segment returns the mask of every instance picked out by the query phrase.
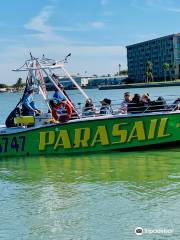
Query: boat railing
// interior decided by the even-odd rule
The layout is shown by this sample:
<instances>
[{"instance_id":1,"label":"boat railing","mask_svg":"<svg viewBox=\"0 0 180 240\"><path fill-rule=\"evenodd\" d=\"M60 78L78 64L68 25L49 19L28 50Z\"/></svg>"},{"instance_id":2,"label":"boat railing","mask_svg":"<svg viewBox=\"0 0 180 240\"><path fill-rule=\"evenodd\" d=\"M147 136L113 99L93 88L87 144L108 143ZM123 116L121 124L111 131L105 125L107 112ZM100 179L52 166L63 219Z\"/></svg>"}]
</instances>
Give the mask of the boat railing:
<instances>
[{"instance_id":1,"label":"boat railing","mask_svg":"<svg viewBox=\"0 0 180 240\"><path fill-rule=\"evenodd\" d=\"M111 104L112 111L112 115L119 114L130 114L141 113L146 114L154 112L172 112L177 110L180 109L180 103L164 104L160 103L162 102L157 100L155 105L145 105L137 106L136 103L131 103L131 105L129 106L127 106L127 111L121 111L121 105L117 103ZM99 116L104 115L106 114L100 114L101 105L95 105L92 107L85 107L81 108L79 104L78 106L76 109L77 109L82 117ZM73 115L72 118L75 118L75 115Z\"/></svg>"},{"instance_id":2,"label":"boat railing","mask_svg":"<svg viewBox=\"0 0 180 240\"><path fill-rule=\"evenodd\" d=\"M78 105L79 109L78 110L79 116L74 110L70 120L73 120L81 118L81 119L102 117L109 116L120 116L118 115L125 116L130 116L134 114L150 114L155 113L157 114L175 112L180 110L180 103L171 104L167 105L169 104L161 105L163 104L157 104L154 109L150 107L154 107L152 106L133 106L133 104L132 104L130 109L127 108L127 111L121 112L120 106L121 105L116 103L111 105L113 112L111 114L110 112L107 114L101 114L100 107L102 106L93 106L91 110L90 107L85 108L80 108L80 105ZM48 123L52 116L48 116L50 115L44 117L40 115L40 116L35 117L36 120L37 117L38 121L38 125L40 124L44 125L46 121ZM65 116L68 114L64 112L65 113L61 113L61 116ZM42 119L42 123L40 123L39 119ZM89 112L86 112L86 110L89 110ZM35 120L35 125L36 125L36 121ZM86 113L88 114L83 114Z\"/></svg>"}]
</instances>

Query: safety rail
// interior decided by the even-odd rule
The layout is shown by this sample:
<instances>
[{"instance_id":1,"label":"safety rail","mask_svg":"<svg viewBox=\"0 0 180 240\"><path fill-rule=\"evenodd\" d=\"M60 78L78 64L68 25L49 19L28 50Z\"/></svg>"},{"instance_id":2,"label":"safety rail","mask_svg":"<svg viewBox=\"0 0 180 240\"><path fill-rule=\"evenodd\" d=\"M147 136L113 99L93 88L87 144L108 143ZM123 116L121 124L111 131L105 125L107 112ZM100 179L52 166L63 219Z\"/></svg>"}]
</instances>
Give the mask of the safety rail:
<instances>
[{"instance_id":1,"label":"safety rail","mask_svg":"<svg viewBox=\"0 0 180 240\"><path fill-rule=\"evenodd\" d=\"M119 114L134 114L141 113L146 114L154 112L172 112L178 110L180 110L180 100L178 103L174 103L168 104L169 103L162 104L162 102L161 101L157 101L153 103L155 104L145 105L147 104L138 106L137 105L136 103L131 103L128 105L127 106L127 110L125 111L121 111L121 104L115 103L110 105L110 109L112 109L112 115ZM94 104L92 107L85 107L81 108L80 105L76 108L80 114L80 116L84 118L87 117L102 116L106 114L100 114L100 111L101 107L99 104L97 105Z\"/></svg>"}]
</instances>

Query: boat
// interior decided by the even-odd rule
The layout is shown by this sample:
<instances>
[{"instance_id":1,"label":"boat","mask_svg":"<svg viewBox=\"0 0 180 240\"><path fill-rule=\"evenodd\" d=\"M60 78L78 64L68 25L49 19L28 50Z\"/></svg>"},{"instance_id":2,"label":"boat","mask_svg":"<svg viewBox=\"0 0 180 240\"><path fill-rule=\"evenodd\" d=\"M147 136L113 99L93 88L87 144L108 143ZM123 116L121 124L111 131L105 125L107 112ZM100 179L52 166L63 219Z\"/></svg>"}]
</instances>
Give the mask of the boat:
<instances>
[{"instance_id":1,"label":"boat","mask_svg":"<svg viewBox=\"0 0 180 240\"><path fill-rule=\"evenodd\" d=\"M4 93L8 91L7 90L6 88L0 88L0 93Z\"/></svg>"},{"instance_id":2,"label":"boat","mask_svg":"<svg viewBox=\"0 0 180 240\"><path fill-rule=\"evenodd\" d=\"M115 114L100 115L83 117L80 111L75 108L76 118L64 123L49 121L52 119L51 112L43 114L39 116L23 116L19 115L14 118L15 127L7 127L3 125L0 126L0 157L9 157L39 155L46 155L51 154L60 155L86 154L91 152L119 150L127 150L141 148L148 146L159 146L159 145L175 143L179 144L180 140L180 110L172 110L126 114L115 113ZM37 86L49 109L48 103L49 99L45 87L44 80L44 76L48 77L57 89L61 91L52 75L54 70L61 69L67 75L86 100L90 98L85 92L74 80L66 69L63 62L45 58L40 59L36 58L31 55L31 59L26 61L24 65L13 71L27 71L28 75L25 85L32 84Z\"/></svg>"}]
</instances>

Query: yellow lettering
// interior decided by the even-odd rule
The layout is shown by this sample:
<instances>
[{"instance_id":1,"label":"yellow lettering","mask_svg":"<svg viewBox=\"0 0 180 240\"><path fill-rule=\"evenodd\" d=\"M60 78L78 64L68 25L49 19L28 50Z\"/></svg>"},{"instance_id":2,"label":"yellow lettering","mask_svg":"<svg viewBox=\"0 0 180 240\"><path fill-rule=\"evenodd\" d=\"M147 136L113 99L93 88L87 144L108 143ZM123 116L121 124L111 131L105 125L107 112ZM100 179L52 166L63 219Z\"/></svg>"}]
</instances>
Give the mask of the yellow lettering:
<instances>
[{"instance_id":1,"label":"yellow lettering","mask_svg":"<svg viewBox=\"0 0 180 240\"><path fill-rule=\"evenodd\" d=\"M60 130L57 140L55 144L54 149L55 150L59 147L63 147L63 148L67 149L71 148L71 145L69 136L67 130Z\"/></svg>"},{"instance_id":2,"label":"yellow lettering","mask_svg":"<svg viewBox=\"0 0 180 240\"><path fill-rule=\"evenodd\" d=\"M92 142L91 146L93 146L97 143L101 143L103 145L108 145L109 143L109 141L107 131L105 126L98 126L96 133Z\"/></svg>"},{"instance_id":3,"label":"yellow lettering","mask_svg":"<svg viewBox=\"0 0 180 240\"><path fill-rule=\"evenodd\" d=\"M160 122L160 124L158 134L159 139L160 138L169 136L171 134L166 134L165 132L167 124L168 118L162 118Z\"/></svg>"},{"instance_id":4,"label":"yellow lettering","mask_svg":"<svg viewBox=\"0 0 180 240\"><path fill-rule=\"evenodd\" d=\"M122 130L120 129L121 125L127 125L127 123L122 123L124 124L116 124L113 126L112 135L115 137L120 137L120 140L116 142L112 142L112 144L123 143L125 143L127 139L127 132L128 134L127 130Z\"/></svg>"},{"instance_id":5,"label":"yellow lettering","mask_svg":"<svg viewBox=\"0 0 180 240\"><path fill-rule=\"evenodd\" d=\"M128 139L128 142L130 142L133 138L137 138L139 142L140 141L146 140L145 139L145 133L144 126L142 121L137 121L139 122L135 122L135 124Z\"/></svg>"},{"instance_id":6,"label":"yellow lettering","mask_svg":"<svg viewBox=\"0 0 180 240\"><path fill-rule=\"evenodd\" d=\"M90 128L78 128L80 129L75 129L74 147L75 148L79 148L80 146L84 147L88 147L88 141L90 138Z\"/></svg>"},{"instance_id":7,"label":"yellow lettering","mask_svg":"<svg viewBox=\"0 0 180 240\"><path fill-rule=\"evenodd\" d=\"M157 119L153 119L152 121L151 119L149 132L148 137L149 141L150 140L155 138L155 132L157 124L158 119L157 121Z\"/></svg>"},{"instance_id":8,"label":"yellow lettering","mask_svg":"<svg viewBox=\"0 0 180 240\"><path fill-rule=\"evenodd\" d=\"M45 150L45 148L47 145L51 145L54 144L55 138L55 133L54 131L50 131L48 132L40 132L40 139L39 146L39 150Z\"/></svg>"}]
</instances>

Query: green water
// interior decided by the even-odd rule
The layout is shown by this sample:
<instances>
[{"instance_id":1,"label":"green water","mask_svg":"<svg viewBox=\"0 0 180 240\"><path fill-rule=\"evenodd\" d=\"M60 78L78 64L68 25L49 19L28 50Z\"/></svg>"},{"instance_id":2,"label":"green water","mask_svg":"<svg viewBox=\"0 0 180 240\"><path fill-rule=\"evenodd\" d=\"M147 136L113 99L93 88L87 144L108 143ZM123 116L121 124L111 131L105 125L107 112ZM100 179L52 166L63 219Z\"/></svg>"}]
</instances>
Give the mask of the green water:
<instances>
[{"instance_id":1,"label":"green water","mask_svg":"<svg viewBox=\"0 0 180 240\"><path fill-rule=\"evenodd\" d=\"M169 228L174 229L174 233L168 236L160 235L161 238L152 238L158 235L148 236L142 239L179 239L180 233L180 165L179 161L180 151L175 148L172 148L167 150L124 153L119 153L93 154L88 156L66 157L38 157L22 159L23 158L4 160L0 162L0 211L1 215L0 234L1 239L97 239L136 239L134 232L135 227L140 226L146 228Z\"/></svg>"},{"instance_id":2,"label":"green water","mask_svg":"<svg viewBox=\"0 0 180 240\"><path fill-rule=\"evenodd\" d=\"M17 240L21 239L26 240L48 239L77 240L106 240L161 239L176 240L180 239L180 150L179 146L168 146L158 149L150 149L145 151L117 152L96 153L91 155L34 157L1 159L0 166L0 239L7 240ZM1 107L1 112L0 121L4 121L5 117L14 104L17 99L18 94L1 94L0 101L4 103ZM173 233L167 234L160 234L156 233L152 234L147 233L140 237L135 235L134 231L137 226L147 229L171 229ZM113 93L110 91L101 92L89 90L89 93L94 94L97 100ZM168 88L168 94L171 95L179 91L175 88ZM114 91L114 99L119 96L120 91ZM157 94L155 91L150 94Z\"/></svg>"}]
</instances>

